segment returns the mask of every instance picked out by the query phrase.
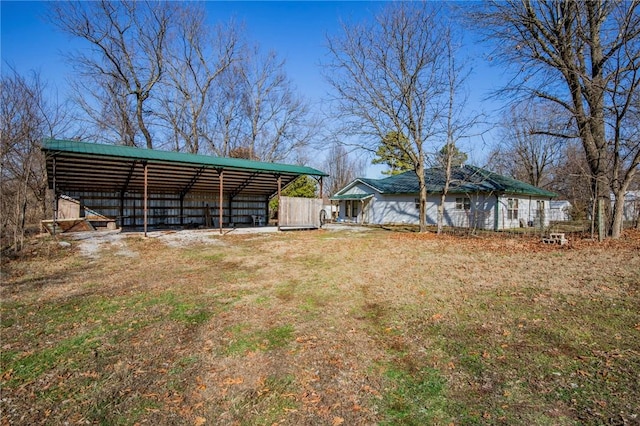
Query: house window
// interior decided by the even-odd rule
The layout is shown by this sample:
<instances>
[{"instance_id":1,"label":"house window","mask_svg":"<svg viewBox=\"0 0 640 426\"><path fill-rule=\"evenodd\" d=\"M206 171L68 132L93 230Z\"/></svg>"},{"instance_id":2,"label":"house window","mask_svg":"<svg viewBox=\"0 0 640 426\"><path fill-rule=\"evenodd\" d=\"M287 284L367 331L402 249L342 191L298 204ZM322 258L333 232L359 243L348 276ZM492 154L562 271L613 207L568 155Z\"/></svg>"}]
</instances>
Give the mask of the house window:
<instances>
[{"instance_id":1,"label":"house window","mask_svg":"<svg viewBox=\"0 0 640 426\"><path fill-rule=\"evenodd\" d=\"M345 203L345 217L348 218L356 217L358 213L358 201L356 200L346 200Z\"/></svg>"},{"instance_id":2,"label":"house window","mask_svg":"<svg viewBox=\"0 0 640 426\"><path fill-rule=\"evenodd\" d=\"M509 198L507 201L507 218L510 220L517 220L518 218L518 199Z\"/></svg>"},{"instance_id":3,"label":"house window","mask_svg":"<svg viewBox=\"0 0 640 426\"><path fill-rule=\"evenodd\" d=\"M457 198L456 199L456 207L454 207L458 210L470 210L471 205L470 198L466 197L459 197Z\"/></svg>"}]
</instances>

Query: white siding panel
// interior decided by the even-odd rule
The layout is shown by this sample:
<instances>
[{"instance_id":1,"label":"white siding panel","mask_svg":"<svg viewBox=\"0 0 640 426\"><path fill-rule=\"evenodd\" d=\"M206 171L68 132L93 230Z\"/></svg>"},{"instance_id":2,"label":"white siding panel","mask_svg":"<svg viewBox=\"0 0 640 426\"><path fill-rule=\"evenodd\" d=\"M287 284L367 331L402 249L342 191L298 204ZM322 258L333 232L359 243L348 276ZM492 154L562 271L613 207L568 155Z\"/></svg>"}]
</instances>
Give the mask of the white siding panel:
<instances>
[{"instance_id":1,"label":"white siding panel","mask_svg":"<svg viewBox=\"0 0 640 426\"><path fill-rule=\"evenodd\" d=\"M419 212L415 204L415 196L399 195L394 195L384 196L380 194L375 194L371 207L370 223L377 224L415 224L419 223Z\"/></svg>"}]
</instances>

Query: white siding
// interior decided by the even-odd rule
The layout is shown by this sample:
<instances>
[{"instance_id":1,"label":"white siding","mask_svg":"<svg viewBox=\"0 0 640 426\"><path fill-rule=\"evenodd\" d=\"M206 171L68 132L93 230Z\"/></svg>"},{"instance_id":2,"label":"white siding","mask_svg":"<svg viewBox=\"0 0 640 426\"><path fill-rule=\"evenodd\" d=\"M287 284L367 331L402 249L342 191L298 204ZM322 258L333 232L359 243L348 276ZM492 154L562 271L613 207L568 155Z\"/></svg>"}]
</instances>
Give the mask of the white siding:
<instances>
[{"instance_id":1,"label":"white siding","mask_svg":"<svg viewBox=\"0 0 640 426\"><path fill-rule=\"evenodd\" d=\"M385 196L381 194L376 194L371 201L368 219L370 223L377 224L409 224L418 223L419 212L415 205L415 196L399 195L391 195Z\"/></svg>"},{"instance_id":2,"label":"white siding","mask_svg":"<svg viewBox=\"0 0 640 426\"><path fill-rule=\"evenodd\" d=\"M527 227L531 226L538 227L542 226L547 227L550 221L550 210L549 199L534 197L524 197L516 195L504 195L499 198L498 217L498 225L497 229L511 229L521 227ZM518 203L517 217L510 218L508 206L508 199L515 199Z\"/></svg>"},{"instance_id":3,"label":"white siding","mask_svg":"<svg viewBox=\"0 0 640 426\"><path fill-rule=\"evenodd\" d=\"M485 194L450 194L445 198L444 215L444 226L496 230L518 228L522 226L548 226L551 218L548 199L510 195L502 196L498 199L495 195ZM339 220L351 221L360 223L381 224L419 224L419 209L416 205L417 195L413 194L400 195L396 194L385 195L375 192L372 198L360 201L351 201L358 206L356 217L346 217L346 201L340 201ZM439 194L428 195L426 218L427 225L437 226L437 211L441 198ZM509 218L508 203L509 198L517 200L517 213L513 218ZM463 208L457 205L456 198L469 198L469 208L465 210L463 201ZM357 194L366 192L355 192L356 185L348 193ZM539 210L538 202L543 203L543 210ZM364 187L356 190L368 189L371 194L371 189Z\"/></svg>"}]
</instances>

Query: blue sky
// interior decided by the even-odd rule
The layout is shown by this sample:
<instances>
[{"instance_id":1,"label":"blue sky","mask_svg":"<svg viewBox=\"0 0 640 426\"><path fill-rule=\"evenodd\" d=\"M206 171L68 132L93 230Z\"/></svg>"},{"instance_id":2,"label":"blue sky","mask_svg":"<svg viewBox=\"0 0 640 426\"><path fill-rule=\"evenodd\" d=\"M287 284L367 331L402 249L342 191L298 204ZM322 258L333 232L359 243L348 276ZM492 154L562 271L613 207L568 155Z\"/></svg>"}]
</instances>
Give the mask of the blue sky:
<instances>
[{"instance_id":1,"label":"blue sky","mask_svg":"<svg viewBox=\"0 0 640 426\"><path fill-rule=\"evenodd\" d=\"M259 44L263 51L274 50L286 61L286 70L301 94L314 105L319 104L329 88L323 79L319 64L325 54L326 35L340 34L340 21L359 22L371 16L385 4L381 2L294 2L283 1L279 2L206 2L210 21L215 22L226 22L232 17L243 23L248 40ZM66 82L72 75L72 69L62 53L84 45L57 30L43 18L48 6L42 2L14 2L2 1L0 5L1 11L1 54L3 71L9 64L23 74L37 69L45 81L63 97L67 91ZM496 108L495 104L484 101L492 89L498 88L501 79L497 70L490 69L482 59L484 53L475 44L465 52L473 62L473 72L469 79L470 105L475 109L491 110ZM478 163L483 161L482 154L487 150L485 142L492 142L487 138L469 141L470 159ZM372 177L378 174L380 169L373 167L367 173Z\"/></svg>"}]
</instances>

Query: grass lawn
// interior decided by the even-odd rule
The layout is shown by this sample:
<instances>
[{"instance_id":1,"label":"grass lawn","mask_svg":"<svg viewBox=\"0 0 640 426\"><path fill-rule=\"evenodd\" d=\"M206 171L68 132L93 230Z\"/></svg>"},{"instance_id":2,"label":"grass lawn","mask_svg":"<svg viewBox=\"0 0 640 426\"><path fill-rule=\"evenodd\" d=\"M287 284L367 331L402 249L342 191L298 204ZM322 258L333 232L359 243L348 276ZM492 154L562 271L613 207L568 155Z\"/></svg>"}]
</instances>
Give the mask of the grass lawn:
<instances>
[{"instance_id":1,"label":"grass lawn","mask_svg":"<svg viewBox=\"0 0 640 426\"><path fill-rule=\"evenodd\" d=\"M621 241L571 241L568 246L548 246L529 238L442 236L373 229L365 232L319 231L220 236L211 232L190 243L122 234L87 251L87 241L72 240L69 248L43 238L35 239L20 259L2 259L0 404L2 424L106 424L266 425L279 424L355 425L360 424L404 425L523 424L529 425L640 424L640 233L631 231Z\"/></svg>"}]
</instances>

